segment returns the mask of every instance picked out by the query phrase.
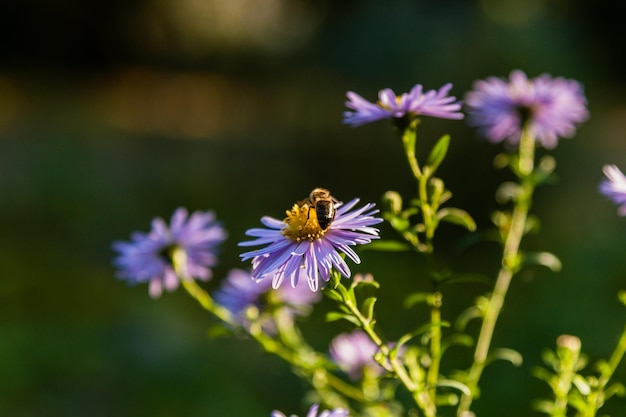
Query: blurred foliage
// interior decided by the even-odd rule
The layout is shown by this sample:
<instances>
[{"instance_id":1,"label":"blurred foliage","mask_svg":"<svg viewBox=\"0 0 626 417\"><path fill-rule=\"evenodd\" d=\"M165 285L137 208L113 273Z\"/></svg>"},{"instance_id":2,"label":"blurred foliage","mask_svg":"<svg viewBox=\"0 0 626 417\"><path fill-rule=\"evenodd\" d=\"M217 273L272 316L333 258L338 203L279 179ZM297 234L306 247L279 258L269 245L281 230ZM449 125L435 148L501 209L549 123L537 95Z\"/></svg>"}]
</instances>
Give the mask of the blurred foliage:
<instances>
[{"instance_id":1,"label":"blurred foliage","mask_svg":"<svg viewBox=\"0 0 626 417\"><path fill-rule=\"evenodd\" d=\"M558 275L538 268L515 278L495 339L495 346L511 346L525 355L521 369L500 362L485 371L482 399L475 403L479 416L531 416L531 400L546 393L529 372L541 360L540 352L563 333L577 334L591 358L608 356L624 323L616 292L624 287L624 221L596 191L604 162L626 167L625 34L620 15L602 2L551 0L412 1L408 0L177 0L93 1L0 1L0 372L0 416L267 416L273 408L302 413L306 387L282 364L243 339L210 340L205 333L213 320L180 291L153 302L143 286L131 288L114 278L110 241L127 239L132 230L146 230L153 215L168 216L176 206L215 210L230 234L210 289L233 267L241 267L236 244L263 214L279 216L316 186L329 188L337 198L378 202L388 188L408 193L413 184L396 135L384 121L358 130L340 125L345 91L355 90L372 100L383 86L402 91L419 82L430 89L453 81L453 94L460 98L474 80L520 68L532 76L545 71L584 82L592 116L573 141L564 140L554 152L560 182L540 189L534 210L542 222L541 234L530 236L525 245L556 253L565 265ZM488 227L496 188L506 175L491 168L497 148L481 141L462 123L427 119L420 128L420 139L430 147L443 132L452 134L449 156L439 172L453 193L453 205L467 209L482 228ZM382 284L379 306L380 321L401 333L405 314L396 303L405 293L429 289L422 262L406 255L367 253L357 271L372 272ZM442 228L436 244L443 260L461 271L495 273L498 247L482 243L462 250L454 243L465 235L454 227ZM444 316L454 317L486 289L462 284L444 290ZM318 349L326 349L330 333L344 329L337 323L325 324L323 310L304 323ZM623 399L613 399L603 411L616 416L626 405ZM470 352L459 348L451 366L466 366ZM617 376L626 379L624 366Z\"/></svg>"}]
</instances>

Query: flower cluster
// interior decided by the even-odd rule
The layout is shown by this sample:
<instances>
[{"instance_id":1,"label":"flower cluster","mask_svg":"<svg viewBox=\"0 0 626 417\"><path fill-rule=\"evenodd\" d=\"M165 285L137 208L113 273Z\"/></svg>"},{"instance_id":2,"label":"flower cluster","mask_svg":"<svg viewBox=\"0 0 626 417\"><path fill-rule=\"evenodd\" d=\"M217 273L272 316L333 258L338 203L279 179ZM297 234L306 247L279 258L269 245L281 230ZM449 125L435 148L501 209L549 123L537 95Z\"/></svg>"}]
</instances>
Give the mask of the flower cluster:
<instances>
[{"instance_id":1,"label":"flower cluster","mask_svg":"<svg viewBox=\"0 0 626 417\"><path fill-rule=\"evenodd\" d=\"M228 309L246 328L247 322L245 315L246 310L251 306L260 309L264 307L263 296L271 292L273 296L271 301L275 304L285 305L291 314L298 315L307 314L311 305L321 300L321 293L310 291L304 279L295 287L283 286L275 290L271 289L271 280L254 281L249 272L239 269L233 269L222 282L220 287L214 295L214 299L221 305Z\"/></svg>"},{"instance_id":2,"label":"flower cluster","mask_svg":"<svg viewBox=\"0 0 626 417\"><path fill-rule=\"evenodd\" d=\"M149 282L149 292L152 297L159 297L164 290L172 291L178 287L180 279L192 279L209 280L213 274L211 268L217 264L216 249L226 239L227 233L216 220L214 212L203 212L197 211L188 216L187 209L179 208L173 213L169 225L161 218L155 218L152 222L152 227L149 233L134 232L131 236L131 242L113 242L113 248L118 254L114 261L119 277L133 283ZM177 251L185 255L183 265L175 265L174 255Z\"/></svg>"},{"instance_id":3,"label":"flower cluster","mask_svg":"<svg viewBox=\"0 0 626 417\"><path fill-rule=\"evenodd\" d=\"M539 167L534 162L534 147L555 148L560 138L573 136L578 125L589 117L582 85L575 81L544 75L531 79L517 69L506 79L492 77L476 82L464 101L469 121L490 141L524 145L509 160L529 168L518 176L523 193L496 220L504 241L500 269L492 292L482 297L476 311L488 308L491 314L482 316L473 359L461 378L440 373L445 344L470 345L471 335L458 333L447 339L442 292L407 294L406 305L424 301L430 310L430 321L389 342L379 329L377 296L369 294L381 285L371 275L357 274L348 286L339 277L351 278L352 272L346 258L358 265L362 261L354 248L380 238L377 226L383 220L372 202L359 206L356 198L344 203L331 196L327 189L315 188L306 199L296 202L282 219L266 216L261 218L262 227L249 228L244 234L252 239L238 243L246 248L238 257L251 265L250 270L231 269L215 291L209 293L193 280L209 280L217 260L218 247L228 236L211 211L189 213L183 208L176 209L169 222L155 217L148 233L134 232L129 242L113 242L119 277L133 283L147 282L152 298L173 290L181 283L190 295L230 328L242 329L265 349L289 363L300 376L311 379L316 401L343 407L320 411L320 404L312 404L305 417L347 417L353 408L366 415L406 415L402 398L395 398L396 387L402 386L414 402L407 412L432 417L440 415L438 406L458 406L456 415L473 415L470 406L479 391L481 375L489 359L493 332L510 283L517 271L509 259L521 259L521 241L525 234L534 190L541 183ZM418 182L417 192L407 208L398 192L388 192L397 197L383 216L406 242L384 242L378 247L389 250L413 249L432 255L434 231L439 223L474 224L467 211L445 205L450 196L442 180L432 175L445 157L450 141L447 134L435 145L423 170L415 149L418 122L421 116L458 120L463 118L462 103L449 94L453 84L427 91L419 84L399 96L388 88L380 90L376 104L348 91L343 123L354 126L391 118L402 129L406 155ZM327 313L327 320L346 320L355 330L332 337L327 353L315 351L296 324L325 293L338 307ZM619 206L618 213L626 217L626 176L614 165L606 165L599 191ZM432 268L433 282L449 272ZM439 389L459 391L445 398ZM273 411L271 417L287 417L279 410ZM502 355L517 360L509 349ZM596 398L605 398L601 387ZM554 412L556 405L550 403L547 409ZM543 374L550 384L553 375ZM423 235L430 245L421 245ZM573 370L579 363L571 361Z\"/></svg>"},{"instance_id":4,"label":"flower cluster","mask_svg":"<svg viewBox=\"0 0 626 417\"><path fill-rule=\"evenodd\" d=\"M453 84L446 84L438 90L430 90L424 93L422 85L417 84L409 92L398 96L389 88L381 90L379 94L379 99L377 103L369 102L355 92L347 92L348 101L344 104L353 111L344 111L344 123L355 127L382 119L427 116L448 119L462 119L461 105L453 96L447 96Z\"/></svg>"},{"instance_id":5,"label":"flower cluster","mask_svg":"<svg viewBox=\"0 0 626 417\"><path fill-rule=\"evenodd\" d=\"M377 374L381 374L385 371L373 358L378 351L378 347L369 337L366 333L361 330L357 330L350 333L344 333L337 336L332 340L329 351L331 357L336 364L353 380L359 379L363 374L365 369L370 369Z\"/></svg>"},{"instance_id":6,"label":"flower cluster","mask_svg":"<svg viewBox=\"0 0 626 417\"><path fill-rule=\"evenodd\" d=\"M583 88L577 81L560 78L551 78L547 73L529 81L524 72L517 70L510 73L509 80L493 77L478 81L474 85L474 90L466 94L465 101L468 111L468 121L471 125L476 126L483 135L492 142L507 142L514 145L519 142L523 129L527 129L543 147L550 149L557 145L559 137L572 137L576 130L576 125L586 120L588 116Z\"/></svg>"}]
</instances>

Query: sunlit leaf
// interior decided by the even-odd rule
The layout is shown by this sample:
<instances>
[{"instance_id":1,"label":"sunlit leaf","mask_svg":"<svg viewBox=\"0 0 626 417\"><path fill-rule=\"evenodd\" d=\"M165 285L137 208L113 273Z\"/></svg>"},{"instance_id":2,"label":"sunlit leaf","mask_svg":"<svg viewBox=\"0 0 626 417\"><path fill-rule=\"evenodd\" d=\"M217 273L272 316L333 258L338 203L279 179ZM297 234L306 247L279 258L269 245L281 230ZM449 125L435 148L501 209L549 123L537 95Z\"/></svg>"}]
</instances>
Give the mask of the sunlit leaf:
<instances>
[{"instance_id":1,"label":"sunlit leaf","mask_svg":"<svg viewBox=\"0 0 626 417\"><path fill-rule=\"evenodd\" d=\"M360 326L360 323L358 319L351 315L343 313L337 312L330 312L326 314L326 321L330 322L342 320L346 320L354 324L358 327Z\"/></svg>"},{"instance_id":2,"label":"sunlit leaf","mask_svg":"<svg viewBox=\"0 0 626 417\"><path fill-rule=\"evenodd\" d=\"M576 374L578 375L575 375L572 382L580 392L582 394L586 396L587 395L591 392L591 388L588 382L585 378L580 375Z\"/></svg>"},{"instance_id":3,"label":"sunlit leaf","mask_svg":"<svg viewBox=\"0 0 626 417\"><path fill-rule=\"evenodd\" d=\"M477 306L473 306L468 308L459 314L455 323L455 328L458 330L465 330L469 322L474 319L484 317L481 311Z\"/></svg>"},{"instance_id":4,"label":"sunlit leaf","mask_svg":"<svg viewBox=\"0 0 626 417\"><path fill-rule=\"evenodd\" d=\"M450 139L450 135L443 135L437 142L431 151L427 161L427 163L430 168L432 175L436 171L439 166L444 159L447 153L449 147Z\"/></svg>"},{"instance_id":5,"label":"sunlit leaf","mask_svg":"<svg viewBox=\"0 0 626 417\"><path fill-rule=\"evenodd\" d=\"M453 393L443 393L445 394L440 394L435 397L435 404L438 406L454 406L458 404L459 402L459 397L457 394Z\"/></svg>"},{"instance_id":6,"label":"sunlit leaf","mask_svg":"<svg viewBox=\"0 0 626 417\"><path fill-rule=\"evenodd\" d=\"M437 383L438 388L439 387L444 387L453 388L463 393L464 395L469 396L471 395L471 391L468 386L458 381L445 379L440 379Z\"/></svg>"},{"instance_id":7,"label":"sunlit leaf","mask_svg":"<svg viewBox=\"0 0 626 417\"><path fill-rule=\"evenodd\" d=\"M543 266L549 269L554 272L559 272L562 268L562 264L557 256L549 252L533 252L531 253L525 253L523 259L524 265L538 265Z\"/></svg>"},{"instance_id":8,"label":"sunlit leaf","mask_svg":"<svg viewBox=\"0 0 626 417\"><path fill-rule=\"evenodd\" d=\"M423 292L417 292L411 294L407 297L406 297L404 301L403 306L408 309L418 304L425 303L426 303L428 299L431 295L431 293Z\"/></svg>"},{"instance_id":9,"label":"sunlit leaf","mask_svg":"<svg viewBox=\"0 0 626 417\"><path fill-rule=\"evenodd\" d=\"M551 367L551 369L555 370L558 368L559 364L559 359L554 351L553 351L549 349L544 349L541 354L541 357L544 362L547 365Z\"/></svg>"},{"instance_id":10,"label":"sunlit leaf","mask_svg":"<svg viewBox=\"0 0 626 417\"><path fill-rule=\"evenodd\" d=\"M440 221L442 221L458 225L465 227L469 231L476 231L476 224L472 217L465 211L461 209L448 207L442 209L436 214Z\"/></svg>"},{"instance_id":11,"label":"sunlit leaf","mask_svg":"<svg viewBox=\"0 0 626 417\"><path fill-rule=\"evenodd\" d=\"M509 362L517 367L521 366L523 360L522 355L518 352L512 349L506 348L498 348L491 351L488 356L488 362L491 362L495 360L504 360Z\"/></svg>"},{"instance_id":12,"label":"sunlit leaf","mask_svg":"<svg viewBox=\"0 0 626 417\"><path fill-rule=\"evenodd\" d=\"M622 397L626 394L626 389L622 383L616 382L608 386L605 390L605 399L608 399L607 400L611 397L615 395Z\"/></svg>"},{"instance_id":13,"label":"sunlit leaf","mask_svg":"<svg viewBox=\"0 0 626 417\"><path fill-rule=\"evenodd\" d=\"M403 205L401 196L398 192L394 191L388 191L382 195L382 203L385 210L393 214L399 214L402 210L402 205Z\"/></svg>"},{"instance_id":14,"label":"sunlit leaf","mask_svg":"<svg viewBox=\"0 0 626 417\"><path fill-rule=\"evenodd\" d=\"M555 374L554 374L550 372L546 369L542 367L536 366L531 369L531 374L537 378L551 385L552 381L555 377Z\"/></svg>"},{"instance_id":15,"label":"sunlit leaf","mask_svg":"<svg viewBox=\"0 0 626 417\"><path fill-rule=\"evenodd\" d=\"M505 204L511 201L515 201L519 196L521 192L521 187L519 184L512 182L503 182L498 188L495 195L496 201L500 204Z\"/></svg>"},{"instance_id":16,"label":"sunlit leaf","mask_svg":"<svg viewBox=\"0 0 626 417\"><path fill-rule=\"evenodd\" d=\"M442 341L441 346L442 353L446 353L447 349L454 345L468 347L472 347L474 344L474 339L470 336L466 334L460 333L456 333L447 337Z\"/></svg>"},{"instance_id":17,"label":"sunlit leaf","mask_svg":"<svg viewBox=\"0 0 626 417\"><path fill-rule=\"evenodd\" d=\"M366 299L363 302L361 309L362 313L366 318L370 320L373 318L374 314L374 306L378 298L374 297L370 297Z\"/></svg>"},{"instance_id":18,"label":"sunlit leaf","mask_svg":"<svg viewBox=\"0 0 626 417\"><path fill-rule=\"evenodd\" d=\"M536 410L540 412L544 413L550 416L552 416L554 412L554 402L552 401L541 399L537 399L532 402L532 407Z\"/></svg>"},{"instance_id":19,"label":"sunlit leaf","mask_svg":"<svg viewBox=\"0 0 626 417\"><path fill-rule=\"evenodd\" d=\"M327 287L323 289L323 291L324 295L333 300L338 302L342 302L343 299L340 293L332 288Z\"/></svg>"}]
</instances>

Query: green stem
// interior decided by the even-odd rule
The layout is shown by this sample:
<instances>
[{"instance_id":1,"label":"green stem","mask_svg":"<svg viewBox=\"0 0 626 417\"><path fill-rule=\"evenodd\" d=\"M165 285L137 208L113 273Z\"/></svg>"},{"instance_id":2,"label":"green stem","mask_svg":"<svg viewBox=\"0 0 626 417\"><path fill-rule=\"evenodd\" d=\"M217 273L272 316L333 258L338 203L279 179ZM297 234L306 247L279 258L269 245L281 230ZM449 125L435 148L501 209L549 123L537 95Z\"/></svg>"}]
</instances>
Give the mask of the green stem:
<instances>
[{"instance_id":1,"label":"green stem","mask_svg":"<svg viewBox=\"0 0 626 417\"><path fill-rule=\"evenodd\" d=\"M366 399L361 391L351 386L321 367L311 365L324 360L315 352L299 352L291 350L281 343L265 334L260 326L251 326L249 334L260 344L265 351L279 357L302 372L312 380L323 381L340 394L360 402L365 402ZM214 302L211 296L192 279L181 279L181 283L185 289L202 307L222 321L232 327L237 328L242 326L227 309ZM299 337L291 331L287 338L290 343L302 345L295 340Z\"/></svg>"},{"instance_id":2,"label":"green stem","mask_svg":"<svg viewBox=\"0 0 626 417\"><path fill-rule=\"evenodd\" d=\"M170 254L175 272L179 278L182 285L185 289L203 308L211 313L225 323L234 328L240 327L240 323L232 314L229 310L216 303L210 295L203 289L202 289L188 272L187 267L187 255L184 249L178 246L173 248Z\"/></svg>"},{"instance_id":3,"label":"green stem","mask_svg":"<svg viewBox=\"0 0 626 417\"><path fill-rule=\"evenodd\" d=\"M608 362L608 366L606 368L607 371L603 373L599 380L599 388L604 389L613 375L623 358L626 353L626 326L623 331L616 347Z\"/></svg>"},{"instance_id":4,"label":"green stem","mask_svg":"<svg viewBox=\"0 0 626 417\"><path fill-rule=\"evenodd\" d=\"M430 389L430 394L431 398L436 398L436 388L439 377L439 373L441 357L441 339L442 335L441 330L441 308L442 297L441 293L437 292L433 296L431 312L431 325L432 323L430 347L431 355L431 363L427 375L427 383Z\"/></svg>"},{"instance_id":5,"label":"green stem","mask_svg":"<svg viewBox=\"0 0 626 417\"><path fill-rule=\"evenodd\" d=\"M361 327L375 344L377 345L384 358L379 361L380 365L386 368L390 367L396 376L410 393L416 403L422 410L426 417L436 417L436 406L433 400L425 389L419 384L412 380L407 370L402 363L396 356L391 354L392 350L381 338L376 332L373 326L373 322L367 319L353 302L343 297L343 303L350 311L354 317L358 319ZM339 282L338 285L343 285Z\"/></svg>"},{"instance_id":6,"label":"green stem","mask_svg":"<svg viewBox=\"0 0 626 417\"><path fill-rule=\"evenodd\" d=\"M469 411L478 387L479 380L485 367L497 320L501 311L512 278L519 266L519 249L524 233L535 185L532 175L534 164L535 138L525 129L521 137L519 147L519 157L517 169L521 184L521 192L515 203L509 227L504 244L501 268L498 274L495 285L486 309L475 350L473 362L469 372L467 384L471 391L471 395L462 397L458 410L458 415L461 416Z\"/></svg>"},{"instance_id":7,"label":"green stem","mask_svg":"<svg viewBox=\"0 0 626 417\"><path fill-rule=\"evenodd\" d=\"M608 362L606 367L603 367L601 374L598 380L598 387L590 393L586 399L587 406L585 410L582 414L583 417L595 417L597 412L602 406L605 400L605 395L604 391L606 387L621 361L626 353L626 326L622 333L617 345Z\"/></svg>"},{"instance_id":8,"label":"green stem","mask_svg":"<svg viewBox=\"0 0 626 417\"><path fill-rule=\"evenodd\" d=\"M417 126L419 123L419 119L414 119L408 123L410 124L403 130L402 136L402 140L407 158L414 177L417 181L422 175L416 156L415 150L416 146L416 134Z\"/></svg>"},{"instance_id":9,"label":"green stem","mask_svg":"<svg viewBox=\"0 0 626 417\"><path fill-rule=\"evenodd\" d=\"M433 240L436 227L435 226L434 214L436 210L431 205L427 190L429 178L427 175L423 174L418 178L418 192L421 211L422 209L422 216L424 223L425 242L423 245L422 252L429 254L433 252Z\"/></svg>"}]
</instances>

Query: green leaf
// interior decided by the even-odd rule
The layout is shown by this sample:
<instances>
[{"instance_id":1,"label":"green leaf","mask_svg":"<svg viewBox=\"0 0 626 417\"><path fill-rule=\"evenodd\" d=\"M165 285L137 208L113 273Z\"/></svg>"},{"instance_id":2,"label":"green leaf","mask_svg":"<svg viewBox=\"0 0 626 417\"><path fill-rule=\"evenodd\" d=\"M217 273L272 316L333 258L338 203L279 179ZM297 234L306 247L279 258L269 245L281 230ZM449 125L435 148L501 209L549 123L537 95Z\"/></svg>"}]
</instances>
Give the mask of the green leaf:
<instances>
[{"instance_id":1,"label":"green leaf","mask_svg":"<svg viewBox=\"0 0 626 417\"><path fill-rule=\"evenodd\" d=\"M624 290L620 290L618 293L618 298L621 303L625 306L626 306L626 291Z\"/></svg>"},{"instance_id":2,"label":"green leaf","mask_svg":"<svg viewBox=\"0 0 626 417\"><path fill-rule=\"evenodd\" d=\"M495 360L504 360L509 362L517 367L521 366L523 360L522 355L518 352L512 349L506 348L498 348L489 353L488 362L491 362Z\"/></svg>"},{"instance_id":3,"label":"green leaf","mask_svg":"<svg viewBox=\"0 0 626 417\"><path fill-rule=\"evenodd\" d=\"M549 349L544 349L541 354L541 357L545 364L552 368L554 370L558 369L559 365L559 359L555 352Z\"/></svg>"},{"instance_id":4,"label":"green leaf","mask_svg":"<svg viewBox=\"0 0 626 417\"><path fill-rule=\"evenodd\" d=\"M366 299L363 302L361 309L362 314L369 320L373 319L374 313L374 306L378 298L374 297L370 297Z\"/></svg>"},{"instance_id":5,"label":"green leaf","mask_svg":"<svg viewBox=\"0 0 626 417\"><path fill-rule=\"evenodd\" d=\"M443 354L449 348L454 345L468 347L472 347L474 344L474 339L470 336L466 334L459 333L455 333L444 339L441 344L441 349Z\"/></svg>"},{"instance_id":6,"label":"green leaf","mask_svg":"<svg viewBox=\"0 0 626 417\"><path fill-rule=\"evenodd\" d=\"M460 225L464 227L469 231L476 231L476 224L472 217L467 212L463 210L458 208L453 208L447 207L442 209L436 214L439 220L454 224Z\"/></svg>"},{"instance_id":7,"label":"green leaf","mask_svg":"<svg viewBox=\"0 0 626 417\"><path fill-rule=\"evenodd\" d=\"M462 383L457 381L444 379L440 379L437 383L436 385L439 387L447 387L456 389L463 393L464 395L469 396L471 395L471 391L468 386Z\"/></svg>"},{"instance_id":8,"label":"green leaf","mask_svg":"<svg viewBox=\"0 0 626 417\"><path fill-rule=\"evenodd\" d=\"M580 392L580 393L584 395L588 395L591 391L591 387L585 378L578 374L574 376L573 383Z\"/></svg>"},{"instance_id":9,"label":"green leaf","mask_svg":"<svg viewBox=\"0 0 626 417\"><path fill-rule=\"evenodd\" d=\"M544 266L554 272L559 272L562 268L562 264L557 256L549 252L535 252L531 253L525 253L523 261L525 265L537 265Z\"/></svg>"},{"instance_id":10,"label":"green leaf","mask_svg":"<svg viewBox=\"0 0 626 417\"><path fill-rule=\"evenodd\" d=\"M365 245L360 249L365 250L374 250L390 252L400 252L409 251L413 248L411 246L405 243L397 241L389 240L377 240Z\"/></svg>"},{"instance_id":11,"label":"green leaf","mask_svg":"<svg viewBox=\"0 0 626 417\"><path fill-rule=\"evenodd\" d=\"M535 234L539 232L541 228L541 223L540 219L536 216L532 215L529 215L526 222L524 229L524 234L535 233Z\"/></svg>"},{"instance_id":12,"label":"green leaf","mask_svg":"<svg viewBox=\"0 0 626 417\"><path fill-rule=\"evenodd\" d=\"M620 382L616 382L608 386L605 390L605 399L607 400L611 397L615 395L622 397L626 394L626 389L623 384L619 383Z\"/></svg>"},{"instance_id":13,"label":"green leaf","mask_svg":"<svg viewBox=\"0 0 626 417\"><path fill-rule=\"evenodd\" d=\"M430 165L431 175L435 172L444 159L447 153L449 147L450 139L450 135L445 135L440 138L431 151L427 161L427 165Z\"/></svg>"},{"instance_id":14,"label":"green leaf","mask_svg":"<svg viewBox=\"0 0 626 417\"><path fill-rule=\"evenodd\" d=\"M395 191L387 191L382 197L382 205L384 209L392 214L399 214L402 210L403 204L401 195Z\"/></svg>"},{"instance_id":15,"label":"green leaf","mask_svg":"<svg viewBox=\"0 0 626 417\"><path fill-rule=\"evenodd\" d=\"M438 406L454 406L458 404L459 402L459 398L458 394L449 392L451 393L438 394L435 398L435 404Z\"/></svg>"},{"instance_id":16,"label":"green leaf","mask_svg":"<svg viewBox=\"0 0 626 417\"><path fill-rule=\"evenodd\" d=\"M367 279L367 274L363 274L366 278L364 279L360 279L356 278L361 274L356 274L353 280L352 279L351 287L357 289L355 288L368 287L372 287L377 289L380 288L380 283L379 283L373 279L373 276L371 279Z\"/></svg>"},{"instance_id":17,"label":"green leaf","mask_svg":"<svg viewBox=\"0 0 626 417\"><path fill-rule=\"evenodd\" d=\"M400 337L394 346L393 349L398 350L404 345L414 338L418 335L414 333L416 332L412 332L410 333L404 334L404 335Z\"/></svg>"},{"instance_id":18,"label":"green leaf","mask_svg":"<svg viewBox=\"0 0 626 417\"><path fill-rule=\"evenodd\" d=\"M533 401L532 406L534 409L538 411L546 414L550 416L552 416L554 412L554 402L549 400L539 399L537 399Z\"/></svg>"},{"instance_id":19,"label":"green leaf","mask_svg":"<svg viewBox=\"0 0 626 417\"><path fill-rule=\"evenodd\" d=\"M330 312L326 314L326 321L330 322L342 320L346 320L354 324L358 327L360 327L360 323L357 318L351 315L338 312Z\"/></svg>"},{"instance_id":20,"label":"green leaf","mask_svg":"<svg viewBox=\"0 0 626 417\"><path fill-rule=\"evenodd\" d=\"M388 212L383 213L383 218L397 231L401 232L407 229L411 226L410 222L407 218L402 216L389 213Z\"/></svg>"},{"instance_id":21,"label":"green leaf","mask_svg":"<svg viewBox=\"0 0 626 417\"><path fill-rule=\"evenodd\" d=\"M413 293L406 297L404 301L403 306L407 309L408 309L418 304L427 302L429 297L433 294L425 292L416 292L418 293Z\"/></svg>"},{"instance_id":22,"label":"green leaf","mask_svg":"<svg viewBox=\"0 0 626 417\"><path fill-rule=\"evenodd\" d=\"M551 381L555 379L555 375L547 370L547 369L537 366L531 369L531 374L535 377L551 385Z\"/></svg>"},{"instance_id":23,"label":"green leaf","mask_svg":"<svg viewBox=\"0 0 626 417\"><path fill-rule=\"evenodd\" d=\"M329 287L326 287L321 291L329 298L335 301L339 302L343 302L343 298L339 292Z\"/></svg>"},{"instance_id":24,"label":"green leaf","mask_svg":"<svg viewBox=\"0 0 626 417\"><path fill-rule=\"evenodd\" d=\"M495 198L498 203L503 205L511 201L516 201L521 193L522 189L520 185L516 183L507 181L501 184L496 191Z\"/></svg>"},{"instance_id":25,"label":"green leaf","mask_svg":"<svg viewBox=\"0 0 626 417\"><path fill-rule=\"evenodd\" d=\"M455 328L458 330L464 330L469 322L474 319L483 317L483 314L479 308L474 306L468 308L459 314L455 323Z\"/></svg>"},{"instance_id":26,"label":"green leaf","mask_svg":"<svg viewBox=\"0 0 626 417\"><path fill-rule=\"evenodd\" d=\"M533 175L534 184L539 185L545 183L555 182L557 176L552 174L556 167L556 160L550 155L546 155L541 158L537 164L536 169Z\"/></svg>"}]
</instances>

